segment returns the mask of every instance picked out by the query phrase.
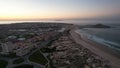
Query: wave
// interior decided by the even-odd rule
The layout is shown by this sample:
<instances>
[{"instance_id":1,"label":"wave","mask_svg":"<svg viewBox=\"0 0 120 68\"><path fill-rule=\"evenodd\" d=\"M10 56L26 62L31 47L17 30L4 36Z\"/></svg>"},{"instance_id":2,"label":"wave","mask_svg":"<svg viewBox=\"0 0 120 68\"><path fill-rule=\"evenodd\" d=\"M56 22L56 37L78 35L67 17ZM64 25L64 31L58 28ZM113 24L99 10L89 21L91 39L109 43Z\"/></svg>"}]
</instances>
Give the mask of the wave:
<instances>
[{"instance_id":1,"label":"wave","mask_svg":"<svg viewBox=\"0 0 120 68\"><path fill-rule=\"evenodd\" d=\"M112 41L107 40L103 38L99 37L95 35L93 35L87 32L88 31L80 30L76 30L75 32L81 35L81 38L84 38L82 39L87 38L88 39L96 42L102 44L106 46L114 49L120 51L120 44L117 43Z\"/></svg>"}]
</instances>

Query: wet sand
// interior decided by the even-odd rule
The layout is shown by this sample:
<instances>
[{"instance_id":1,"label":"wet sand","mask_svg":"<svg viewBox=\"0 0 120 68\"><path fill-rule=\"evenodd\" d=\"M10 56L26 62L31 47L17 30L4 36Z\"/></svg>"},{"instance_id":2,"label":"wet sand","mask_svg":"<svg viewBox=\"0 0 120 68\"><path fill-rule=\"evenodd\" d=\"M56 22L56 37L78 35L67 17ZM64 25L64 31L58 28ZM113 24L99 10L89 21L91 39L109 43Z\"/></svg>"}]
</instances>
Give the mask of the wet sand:
<instances>
[{"instance_id":1,"label":"wet sand","mask_svg":"<svg viewBox=\"0 0 120 68\"><path fill-rule=\"evenodd\" d=\"M97 55L98 55L103 58L109 61L111 65L112 68L120 68L120 54L119 56L120 53L117 52L112 49L109 48L101 44L95 42L87 39L86 38L82 39L84 38L81 38L80 34L76 33L75 30L71 30L70 33L74 41L78 44L80 44L84 47L88 49L92 52L96 54Z\"/></svg>"}]
</instances>

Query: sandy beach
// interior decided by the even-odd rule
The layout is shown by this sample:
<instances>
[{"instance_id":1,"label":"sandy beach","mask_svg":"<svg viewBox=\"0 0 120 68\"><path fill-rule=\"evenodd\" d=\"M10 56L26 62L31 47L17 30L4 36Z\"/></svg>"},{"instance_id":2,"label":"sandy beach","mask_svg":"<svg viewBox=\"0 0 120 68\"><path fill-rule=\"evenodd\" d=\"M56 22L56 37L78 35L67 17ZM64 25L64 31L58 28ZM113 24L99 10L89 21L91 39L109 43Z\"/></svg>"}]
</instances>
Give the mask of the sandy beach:
<instances>
[{"instance_id":1,"label":"sandy beach","mask_svg":"<svg viewBox=\"0 0 120 68\"><path fill-rule=\"evenodd\" d=\"M98 55L103 58L109 61L111 66L111 68L120 68L120 55L115 51L101 44L95 42L87 39L82 39L80 35L81 34L76 33L75 30L71 30L70 33L74 41L78 44L80 44L84 47L88 49L92 52L96 54L97 55Z\"/></svg>"}]
</instances>

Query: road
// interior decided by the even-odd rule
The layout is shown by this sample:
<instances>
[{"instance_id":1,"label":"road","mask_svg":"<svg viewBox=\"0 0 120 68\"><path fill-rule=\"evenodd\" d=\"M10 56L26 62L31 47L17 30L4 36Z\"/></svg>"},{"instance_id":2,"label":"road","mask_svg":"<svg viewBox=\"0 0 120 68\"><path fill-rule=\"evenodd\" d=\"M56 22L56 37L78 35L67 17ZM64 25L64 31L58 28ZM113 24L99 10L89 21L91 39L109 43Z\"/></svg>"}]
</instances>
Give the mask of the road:
<instances>
[{"instance_id":1,"label":"road","mask_svg":"<svg viewBox=\"0 0 120 68\"><path fill-rule=\"evenodd\" d=\"M34 66L34 68L46 68L42 65L37 63L31 62L30 62L28 58L29 58L30 54L31 55L38 50L40 50L40 48L44 47L49 44L50 41L51 43L51 40L55 40L57 37L56 36L46 41L42 42L37 42L35 45L38 47L36 49L30 52L30 53L26 55L21 57L21 58L25 59L24 60L24 62L19 64L13 64L13 61L16 59L20 58L20 57L14 58L12 58L12 59L8 57L4 57L0 56L0 60L1 59L8 61L8 64L6 68L13 68L13 67L25 64L29 64ZM44 56L48 61L49 63L49 61L43 53L42 53Z\"/></svg>"}]
</instances>

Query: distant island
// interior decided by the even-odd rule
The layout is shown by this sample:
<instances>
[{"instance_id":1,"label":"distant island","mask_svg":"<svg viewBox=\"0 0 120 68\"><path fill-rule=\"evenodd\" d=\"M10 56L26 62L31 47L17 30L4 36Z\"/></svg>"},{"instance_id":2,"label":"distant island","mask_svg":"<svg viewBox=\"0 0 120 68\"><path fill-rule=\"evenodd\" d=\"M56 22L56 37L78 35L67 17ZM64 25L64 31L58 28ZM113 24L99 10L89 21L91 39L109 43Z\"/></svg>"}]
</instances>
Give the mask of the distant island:
<instances>
[{"instance_id":1,"label":"distant island","mask_svg":"<svg viewBox=\"0 0 120 68\"><path fill-rule=\"evenodd\" d=\"M100 24L95 24L97 25L92 25L92 28L111 28L111 27L106 25Z\"/></svg>"},{"instance_id":2,"label":"distant island","mask_svg":"<svg viewBox=\"0 0 120 68\"><path fill-rule=\"evenodd\" d=\"M82 25L77 26L81 29L82 28L110 28L112 27L107 25L101 24L94 24L92 25L86 25L80 26Z\"/></svg>"}]
</instances>

